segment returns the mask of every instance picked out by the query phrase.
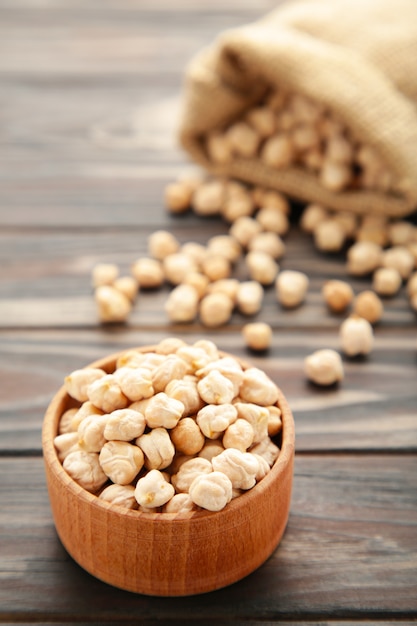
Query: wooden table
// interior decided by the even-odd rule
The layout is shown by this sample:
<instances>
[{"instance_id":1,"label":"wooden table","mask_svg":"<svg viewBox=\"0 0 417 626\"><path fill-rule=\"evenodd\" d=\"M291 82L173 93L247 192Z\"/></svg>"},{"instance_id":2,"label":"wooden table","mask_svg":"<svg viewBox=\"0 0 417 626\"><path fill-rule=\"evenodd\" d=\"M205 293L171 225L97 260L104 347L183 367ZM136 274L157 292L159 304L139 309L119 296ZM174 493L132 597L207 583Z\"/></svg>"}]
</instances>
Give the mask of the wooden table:
<instances>
[{"instance_id":1,"label":"wooden table","mask_svg":"<svg viewBox=\"0 0 417 626\"><path fill-rule=\"evenodd\" d=\"M127 326L102 327L97 321L89 277L95 262L115 262L127 273L132 262L146 252L147 236L156 229L168 228L182 241L206 242L210 236L226 232L227 226L218 219L203 220L190 213L183 217L168 216L163 203L163 189L189 164L174 137L184 68L192 55L224 29L252 20L272 8L276 2L161 0L45 0L0 1L0 120L1 127L0 244L0 623L167 623L252 623L409 624L417 620L417 353L415 314L409 309L404 292L385 303L384 319L376 329L375 349L367 359L345 360L346 379L338 389L321 390L307 383L302 373L303 358L313 350L325 347L339 348L338 329L341 319L327 314L319 292L326 277L346 277L343 254L332 257L317 254L310 238L293 227L287 239L288 252L281 266L308 272L312 282L305 306L290 312L281 310L269 289L259 319L269 321L274 329L273 345L266 356L248 355L240 333L245 320L237 313L228 327L211 332L196 323L187 327L170 326L162 309L169 289L141 295ZM294 491L288 528L280 547L258 571L227 589L189 598L150 598L113 589L88 575L67 556L55 533L45 484L40 437L44 409L67 373L113 351L156 341L175 334L192 341L204 336L214 340L223 349L252 360L270 374L283 389L294 411L297 435ZM369 279L351 281L356 291L369 287Z\"/></svg>"}]
</instances>

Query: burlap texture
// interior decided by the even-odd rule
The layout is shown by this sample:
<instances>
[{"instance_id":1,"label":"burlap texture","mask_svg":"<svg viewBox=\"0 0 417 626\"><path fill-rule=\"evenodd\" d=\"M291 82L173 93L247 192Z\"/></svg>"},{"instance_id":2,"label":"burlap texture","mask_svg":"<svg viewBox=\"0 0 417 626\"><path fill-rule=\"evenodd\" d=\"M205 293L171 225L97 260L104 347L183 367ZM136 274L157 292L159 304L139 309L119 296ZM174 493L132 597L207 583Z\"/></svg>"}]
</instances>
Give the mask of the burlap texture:
<instances>
[{"instance_id":1,"label":"burlap texture","mask_svg":"<svg viewBox=\"0 0 417 626\"><path fill-rule=\"evenodd\" d=\"M417 0L296 0L285 4L259 21L220 34L215 42L193 59L186 71L179 135L181 144L197 162L216 175L228 176L276 189L304 202L317 202L334 209L351 210L360 213L378 212L397 217L409 214L417 207ZM228 165L215 165L207 159L201 137L208 131L225 126L260 99L266 86L287 89L307 96L326 105L362 142L376 149L400 182L397 194L357 190L332 192L323 188L316 176L297 166L279 171L268 168L257 159L236 159Z\"/></svg>"}]
</instances>

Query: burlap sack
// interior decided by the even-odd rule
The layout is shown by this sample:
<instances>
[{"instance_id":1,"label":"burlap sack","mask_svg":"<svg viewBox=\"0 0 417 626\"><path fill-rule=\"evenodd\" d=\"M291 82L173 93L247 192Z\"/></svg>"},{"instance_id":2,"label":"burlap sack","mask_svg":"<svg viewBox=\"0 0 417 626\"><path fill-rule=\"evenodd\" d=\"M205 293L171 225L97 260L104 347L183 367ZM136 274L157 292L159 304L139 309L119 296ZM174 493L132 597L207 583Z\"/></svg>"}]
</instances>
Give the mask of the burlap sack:
<instances>
[{"instance_id":1,"label":"burlap sack","mask_svg":"<svg viewBox=\"0 0 417 626\"><path fill-rule=\"evenodd\" d=\"M179 132L180 142L196 161L215 175L224 175L276 189L304 202L318 202L330 208L354 211L360 213L378 212L398 217L411 213L417 206L417 0L296 0L285 4L259 21L222 33L212 45L197 56L186 69L183 108ZM322 103L336 114L362 142L374 147L400 182L396 194L371 191L353 190L335 193L323 188L315 175L296 167L274 172L256 159L236 159L228 165L214 165L207 158L201 138L208 131L223 127L238 117L264 94L265 85L303 94Z\"/></svg>"}]
</instances>

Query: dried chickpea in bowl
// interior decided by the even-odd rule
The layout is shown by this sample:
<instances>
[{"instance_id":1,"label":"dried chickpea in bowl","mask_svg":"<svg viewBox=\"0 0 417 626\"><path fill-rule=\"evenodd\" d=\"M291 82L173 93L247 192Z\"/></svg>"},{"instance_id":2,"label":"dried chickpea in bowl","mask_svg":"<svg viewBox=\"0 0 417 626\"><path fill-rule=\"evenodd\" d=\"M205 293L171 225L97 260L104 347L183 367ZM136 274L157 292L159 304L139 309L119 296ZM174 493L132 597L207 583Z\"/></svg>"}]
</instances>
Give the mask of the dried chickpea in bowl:
<instances>
[{"instance_id":1,"label":"dried chickpea in bowl","mask_svg":"<svg viewBox=\"0 0 417 626\"><path fill-rule=\"evenodd\" d=\"M45 415L43 430L43 448L47 481L54 521L61 541L71 556L88 572L114 586L139 593L164 596L190 595L220 588L239 580L260 566L279 544L288 519L292 484L294 448L294 425L291 411L280 389L266 372L218 349L212 341L203 340L190 344L171 337L156 345L131 349L105 358L77 371L55 395ZM76 396L72 396L72 380L76 381Z\"/></svg>"}]
</instances>

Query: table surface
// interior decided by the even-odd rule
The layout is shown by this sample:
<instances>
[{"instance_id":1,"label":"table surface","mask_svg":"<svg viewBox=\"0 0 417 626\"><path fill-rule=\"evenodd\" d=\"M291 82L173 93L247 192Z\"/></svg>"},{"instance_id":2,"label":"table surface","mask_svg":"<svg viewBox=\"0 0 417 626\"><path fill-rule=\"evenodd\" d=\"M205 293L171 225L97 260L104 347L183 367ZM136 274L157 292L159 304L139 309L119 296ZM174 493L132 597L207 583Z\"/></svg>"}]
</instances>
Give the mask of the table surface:
<instances>
[{"instance_id":1,"label":"table surface","mask_svg":"<svg viewBox=\"0 0 417 626\"><path fill-rule=\"evenodd\" d=\"M319 293L325 278L346 278L344 255L327 256L316 252L310 238L294 224L286 240L288 250L281 267L306 271L312 281L305 306L293 311L281 310L271 289L266 290L264 308L256 319L268 321L275 331L268 355L249 355L240 336L245 319L236 313L228 327L209 331L197 323L187 326L170 326L162 308L169 289L141 295L127 324L105 327L98 324L90 283L90 272L96 262L114 262L126 273L133 261L146 253L148 235L159 228L169 229L181 240L205 243L210 236L228 231L221 219L202 219L191 213L180 217L167 214L163 200L163 188L189 166L188 158L177 145L176 131L184 68L191 57L221 31L256 18L275 6L273 1L167 0L1 0L0 5L0 298L0 623L184 623L256 623L408 624L417 620L417 371L416 316L409 308L404 291L386 302L383 320L375 329L375 348L368 358L345 360L345 379L339 388L321 389L307 383L302 372L304 357L317 348L339 348L338 329L342 318L328 314ZM265 369L281 386L293 409L296 426L296 453L293 498L288 526L280 546L261 568L233 586L204 595L184 598L152 598L117 590L89 576L67 555L55 532L46 489L41 447L41 426L45 409L67 373L109 353L129 347L156 342L174 334L191 341L203 337ZM356 292L369 287L369 279L351 280Z\"/></svg>"}]
</instances>

